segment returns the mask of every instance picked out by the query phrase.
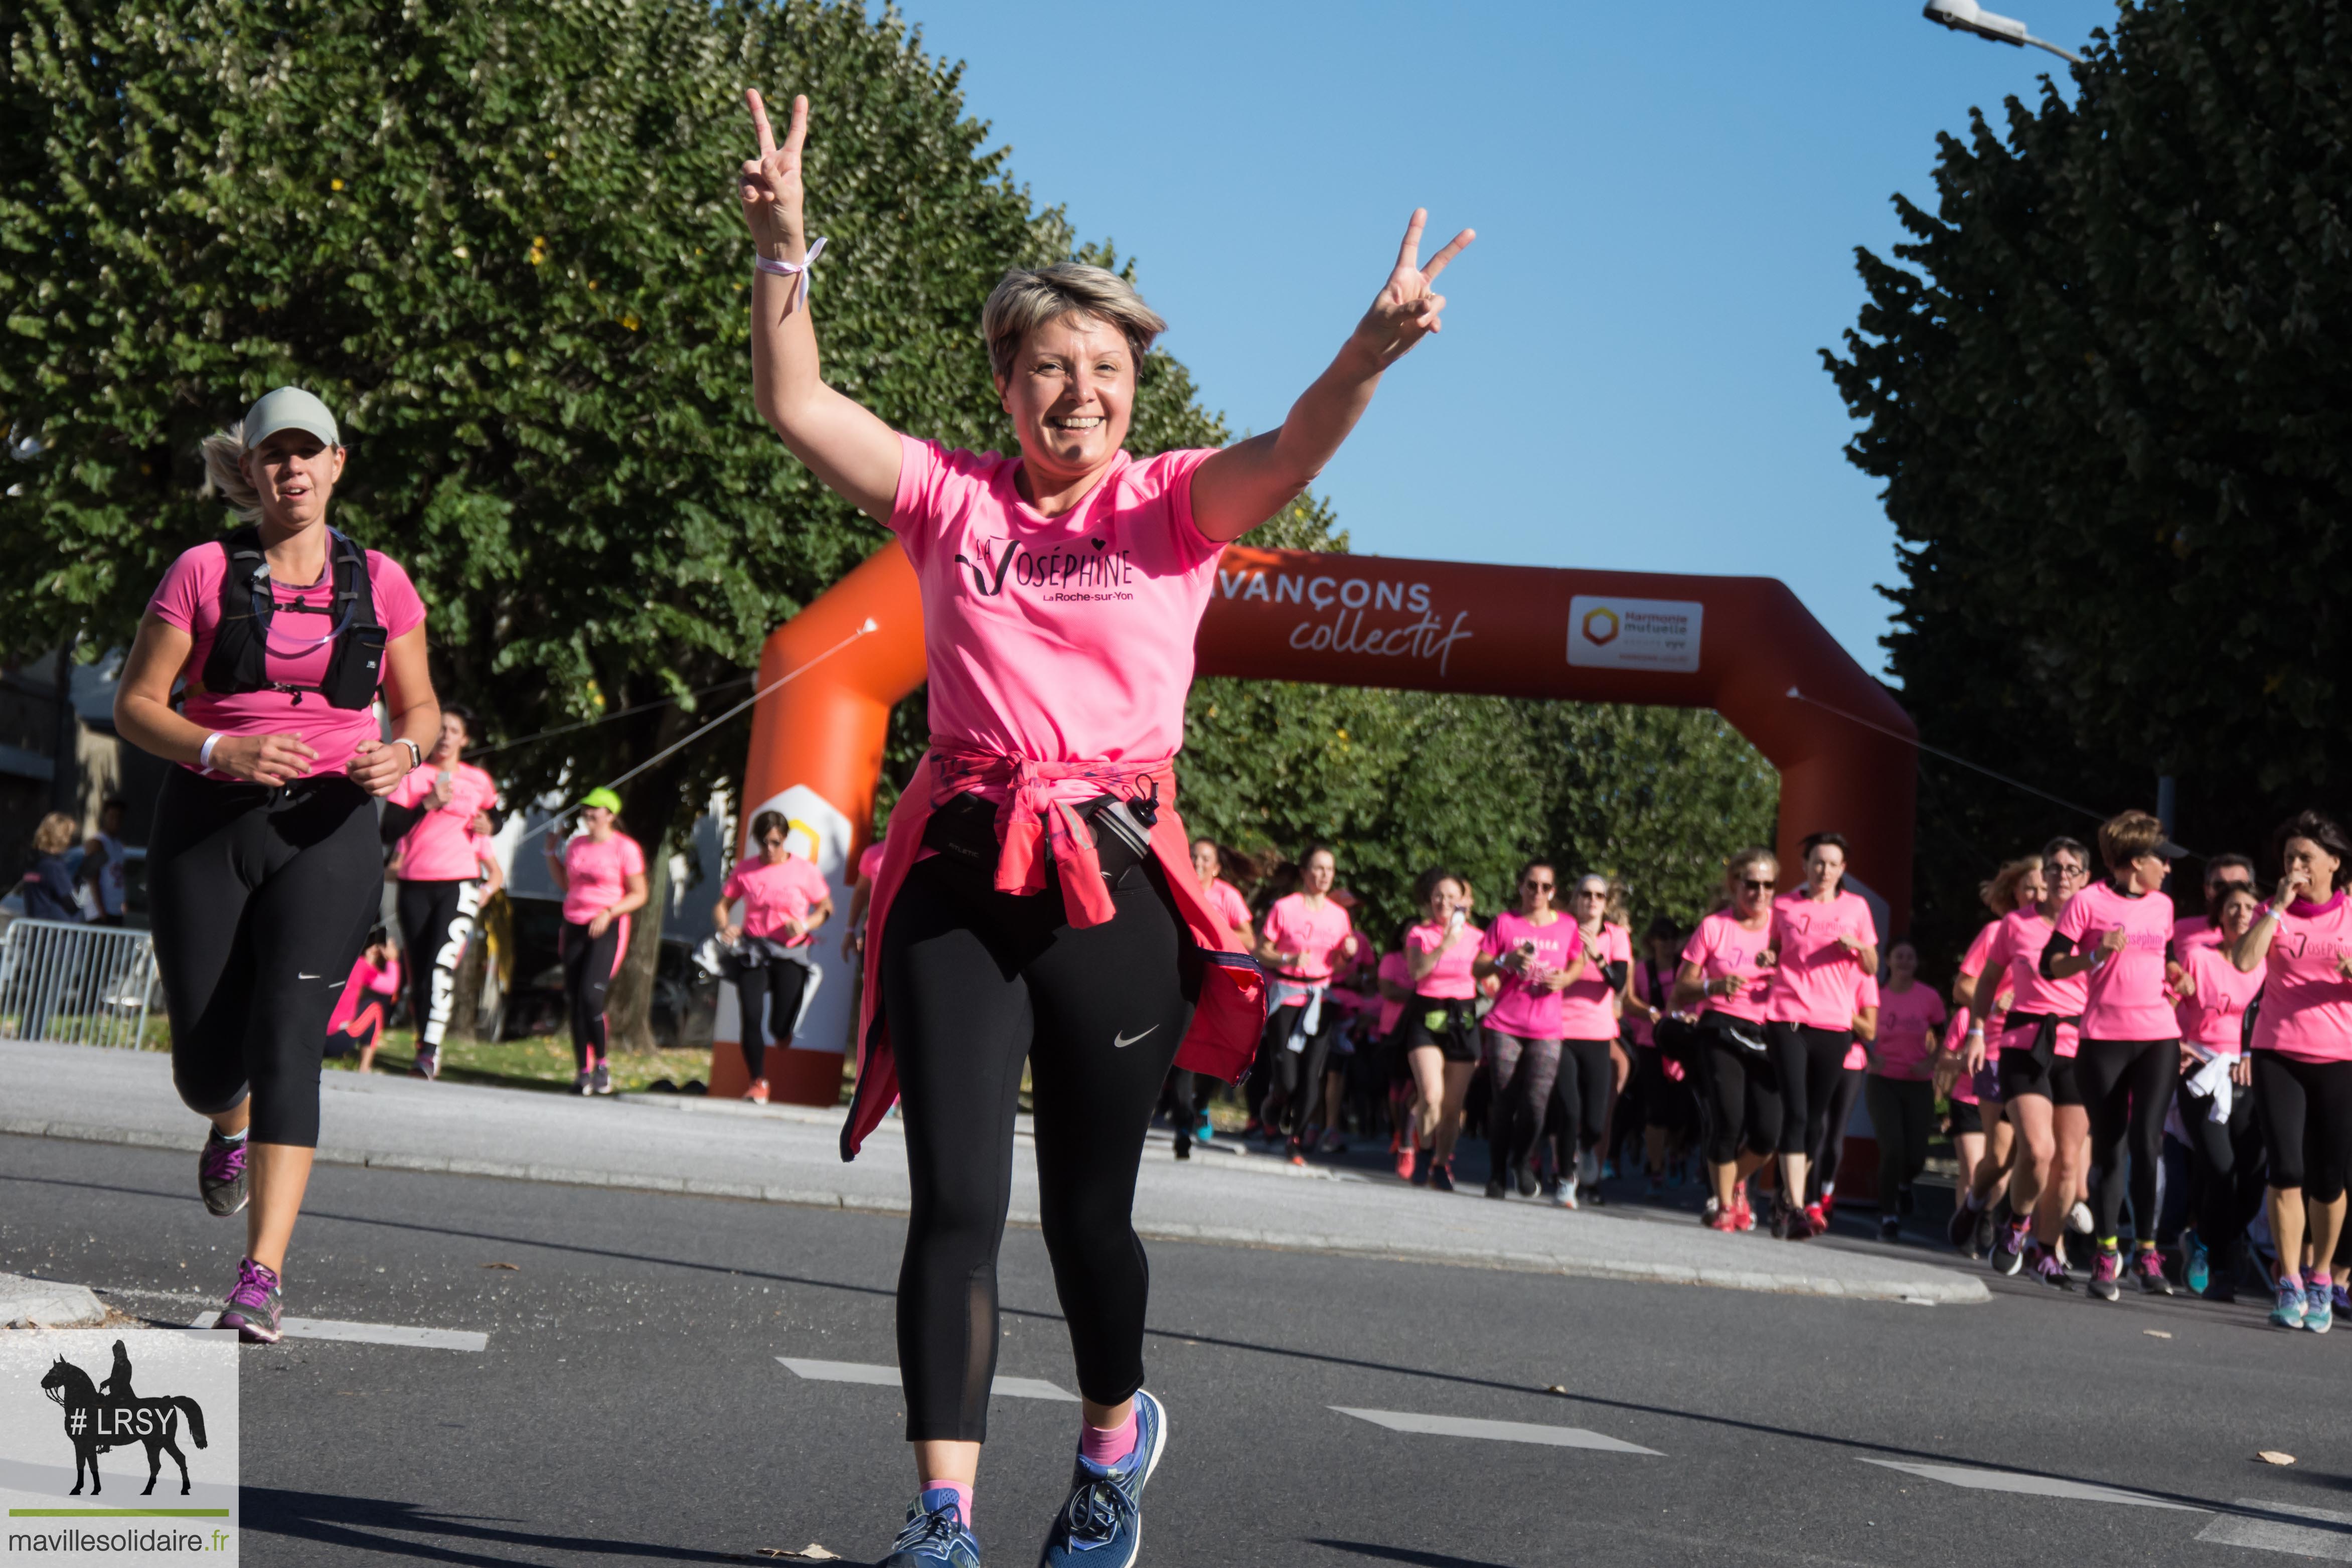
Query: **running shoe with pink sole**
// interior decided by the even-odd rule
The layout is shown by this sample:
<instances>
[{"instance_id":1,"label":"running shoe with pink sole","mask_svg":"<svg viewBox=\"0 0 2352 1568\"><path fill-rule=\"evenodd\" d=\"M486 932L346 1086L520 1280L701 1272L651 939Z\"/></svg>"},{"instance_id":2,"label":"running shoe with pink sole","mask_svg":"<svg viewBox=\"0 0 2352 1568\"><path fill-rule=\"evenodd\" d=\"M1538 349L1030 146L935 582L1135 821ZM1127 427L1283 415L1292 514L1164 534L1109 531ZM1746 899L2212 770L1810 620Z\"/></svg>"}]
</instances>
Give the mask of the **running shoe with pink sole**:
<instances>
[{"instance_id":1,"label":"running shoe with pink sole","mask_svg":"<svg viewBox=\"0 0 2352 1568\"><path fill-rule=\"evenodd\" d=\"M275 1343L280 1339L281 1280L276 1272L248 1258L240 1260L238 1278L214 1325L216 1329L234 1329L245 1343Z\"/></svg>"}]
</instances>

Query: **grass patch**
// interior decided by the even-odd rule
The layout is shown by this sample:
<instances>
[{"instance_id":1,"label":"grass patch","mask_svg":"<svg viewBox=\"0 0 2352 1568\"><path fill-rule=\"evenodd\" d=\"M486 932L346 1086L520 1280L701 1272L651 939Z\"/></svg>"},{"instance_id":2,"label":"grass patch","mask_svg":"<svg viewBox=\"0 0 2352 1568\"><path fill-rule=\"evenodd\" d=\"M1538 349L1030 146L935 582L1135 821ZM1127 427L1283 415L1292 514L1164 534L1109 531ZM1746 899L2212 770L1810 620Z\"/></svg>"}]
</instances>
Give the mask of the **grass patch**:
<instances>
[{"instance_id":1,"label":"grass patch","mask_svg":"<svg viewBox=\"0 0 2352 1568\"><path fill-rule=\"evenodd\" d=\"M440 1050L440 1078L448 1081L571 1093L576 1070L569 1040L554 1035L525 1039L493 1043L458 1039L446 1041ZM616 1092L639 1091L663 1078L681 1086L690 1080L708 1081L711 1053L706 1049L661 1050L647 1054L615 1054L607 1060ZM414 1066L415 1035L409 1029L387 1030L374 1058L375 1072L406 1073ZM331 1070L355 1071L357 1058L330 1058L325 1065Z\"/></svg>"}]
</instances>

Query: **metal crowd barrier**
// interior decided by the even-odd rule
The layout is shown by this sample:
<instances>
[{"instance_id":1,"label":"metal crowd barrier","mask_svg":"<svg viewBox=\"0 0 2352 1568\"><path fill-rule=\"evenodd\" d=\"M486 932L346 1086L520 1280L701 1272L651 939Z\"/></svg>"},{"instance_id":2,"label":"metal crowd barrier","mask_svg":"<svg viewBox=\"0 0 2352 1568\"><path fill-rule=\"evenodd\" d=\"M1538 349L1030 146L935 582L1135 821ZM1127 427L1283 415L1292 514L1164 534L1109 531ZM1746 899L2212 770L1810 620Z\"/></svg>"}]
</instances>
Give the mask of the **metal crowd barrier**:
<instances>
[{"instance_id":1,"label":"metal crowd barrier","mask_svg":"<svg viewBox=\"0 0 2352 1568\"><path fill-rule=\"evenodd\" d=\"M149 931L123 928L19 918L0 933L0 1037L134 1048L143 1044L151 1010L160 1011L161 1001Z\"/></svg>"}]
</instances>

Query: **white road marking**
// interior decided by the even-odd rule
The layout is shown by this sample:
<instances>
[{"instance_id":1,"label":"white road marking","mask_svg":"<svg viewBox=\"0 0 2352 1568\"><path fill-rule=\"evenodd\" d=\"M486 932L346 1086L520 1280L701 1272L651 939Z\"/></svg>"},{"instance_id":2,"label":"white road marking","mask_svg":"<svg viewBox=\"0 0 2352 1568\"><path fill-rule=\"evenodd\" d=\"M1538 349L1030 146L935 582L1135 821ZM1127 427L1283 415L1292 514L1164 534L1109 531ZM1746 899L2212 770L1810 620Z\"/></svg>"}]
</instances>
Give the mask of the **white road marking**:
<instances>
[{"instance_id":1,"label":"white road marking","mask_svg":"<svg viewBox=\"0 0 2352 1568\"><path fill-rule=\"evenodd\" d=\"M1961 1488L2029 1495L2116 1503L2186 1511L2210 1511L2120 1489L2035 1475L1951 1466L1865 1459L1862 1462Z\"/></svg>"},{"instance_id":2,"label":"white road marking","mask_svg":"<svg viewBox=\"0 0 2352 1568\"><path fill-rule=\"evenodd\" d=\"M776 1361L799 1376L810 1380L870 1384L898 1388L902 1384L900 1370L893 1366L779 1356ZM1070 1403L1079 1403L1077 1396L1045 1380L999 1375L992 1384L992 1396L1025 1398Z\"/></svg>"},{"instance_id":3,"label":"white road marking","mask_svg":"<svg viewBox=\"0 0 2352 1568\"><path fill-rule=\"evenodd\" d=\"M1580 1428L1444 1415L1332 1406L1336 1412L1395 1431L1588 1449L1600 1451L1657 1456L1660 1452Z\"/></svg>"},{"instance_id":4,"label":"white road marking","mask_svg":"<svg viewBox=\"0 0 2352 1568\"><path fill-rule=\"evenodd\" d=\"M310 1339L479 1352L486 1351L488 1334L480 1331L439 1330L399 1325L287 1317L280 1320L280 1331L287 1338ZM206 1313L186 1326L192 1329L208 1330L215 1326L218 1313Z\"/></svg>"},{"instance_id":5,"label":"white road marking","mask_svg":"<svg viewBox=\"0 0 2352 1568\"><path fill-rule=\"evenodd\" d=\"M2336 1528L2315 1528L2285 1523L2273 1519L2256 1519L2228 1515L2218 1517L2199 1534L2199 1541L2291 1553L2322 1561L2352 1562L2352 1512L2331 1510L2301 1504L2244 1498L2232 1500L2238 1507L2307 1519Z\"/></svg>"}]
</instances>

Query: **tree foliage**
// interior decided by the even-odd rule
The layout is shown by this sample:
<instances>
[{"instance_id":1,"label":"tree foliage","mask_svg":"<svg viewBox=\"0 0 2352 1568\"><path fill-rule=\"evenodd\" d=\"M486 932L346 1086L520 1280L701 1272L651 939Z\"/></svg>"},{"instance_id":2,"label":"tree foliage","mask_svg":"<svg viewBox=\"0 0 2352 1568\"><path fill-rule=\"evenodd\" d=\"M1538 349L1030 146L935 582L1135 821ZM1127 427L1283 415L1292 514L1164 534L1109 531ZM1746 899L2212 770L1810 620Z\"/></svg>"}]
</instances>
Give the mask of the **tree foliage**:
<instances>
[{"instance_id":1,"label":"tree foliage","mask_svg":"<svg viewBox=\"0 0 2352 1568\"><path fill-rule=\"evenodd\" d=\"M2352 534L2352 365L2341 350L2352 322L2352 35L2336 8L2283 0L2133 0L2075 71L2075 103L2047 84L2035 106L2008 100L2005 135L1973 113L1968 136L1939 139L1934 212L1895 198L1911 243L1858 259L1868 297L1843 357L1823 355L1861 428L1851 459L1879 479L1903 549L1891 662L1926 739L2103 812L2152 804L2158 774L2179 778L2181 841L2208 852L2252 847L2284 810L2329 798L2352 753L2338 711L2347 646L2342 592ZM1969 891L1994 859L2090 821L1929 757L1922 765L1921 917L1948 943L1979 918Z\"/></svg>"}]
</instances>

